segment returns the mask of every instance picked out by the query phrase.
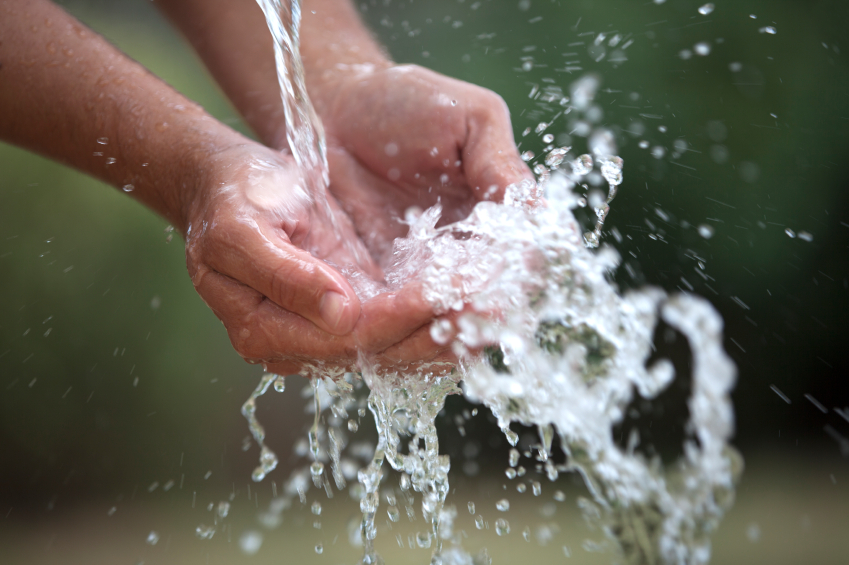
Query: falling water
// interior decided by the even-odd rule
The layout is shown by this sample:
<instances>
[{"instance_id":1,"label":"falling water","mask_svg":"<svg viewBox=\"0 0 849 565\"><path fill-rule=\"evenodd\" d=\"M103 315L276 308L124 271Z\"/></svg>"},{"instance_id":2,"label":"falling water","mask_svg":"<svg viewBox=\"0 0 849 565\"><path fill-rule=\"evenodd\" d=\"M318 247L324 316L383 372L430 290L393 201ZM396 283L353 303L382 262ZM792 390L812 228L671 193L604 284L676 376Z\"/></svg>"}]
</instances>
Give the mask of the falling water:
<instances>
[{"instance_id":1,"label":"falling water","mask_svg":"<svg viewBox=\"0 0 849 565\"><path fill-rule=\"evenodd\" d=\"M344 488L348 431L357 429L347 410L356 407L361 418L367 407L354 400L352 382L360 377L370 389L367 405L376 422L379 438L372 457L358 472L362 518L353 538L364 546L363 564L382 563L374 546L383 462L399 472L400 497L409 516L415 514L412 491L421 495L421 512L429 528L415 536L418 546L432 548L432 565L484 563L487 555L470 556L461 548L461 536L451 530L455 509L446 505L450 461L440 453L434 421L448 395L460 393L490 409L513 447L519 438L509 427L514 421L540 430L536 456L545 475L554 482L562 472L578 472L593 499L579 501L586 517L600 527L627 564L706 563L710 555L710 534L732 502L741 460L728 442L733 431L733 411L729 396L737 369L722 348L722 320L706 301L690 294L669 295L653 287L621 295L608 280L620 259L611 247L598 247L610 203L623 181L623 162L605 135L590 143L592 153L569 160L570 147L549 148L544 163L534 167L539 179L508 187L504 204L480 202L466 220L437 228L442 211L438 205L422 213L411 225L408 236L395 241L392 264L386 269L386 291L416 280L423 282L424 295L439 315L430 332L437 343L449 344L460 361L456 367L420 365L401 372L387 371L361 355L358 374L312 375L316 417L308 438L313 461L308 470L293 472L282 497L275 499L263 519L273 525L295 495L304 503L310 484L333 495L323 461L329 461L336 487ZM689 401L690 421L681 459L672 467L641 453L639 437L634 433L624 449L612 435L636 395L650 401L667 388L676 375L672 364L664 358L647 367L658 317L687 337L692 353L692 392ZM316 199L323 198L327 177L322 130L306 95L298 50L299 1L293 1L289 12L279 0L260 1L274 37L289 143L299 165L322 182L313 186ZM261 452L261 463L252 477L259 481L276 466L277 458L263 445L264 431L255 418L255 400L280 380L267 374L242 409ZM587 75L572 85L572 107L581 112L598 87L598 79ZM596 213L596 227L585 234L571 211L589 202ZM579 193L596 167L609 187L606 197ZM397 521L399 499L387 499L389 520ZM496 525L498 535L509 535L509 521L502 517ZM565 462L555 463L555 437L566 456ZM319 419L323 405L335 416L327 425ZM538 193L544 193L546 206L532 204ZM407 455L399 448L401 437L409 438Z\"/></svg>"},{"instance_id":2,"label":"falling water","mask_svg":"<svg viewBox=\"0 0 849 565\"><path fill-rule=\"evenodd\" d=\"M317 172L324 184L311 185L311 189L323 195L323 191L329 180L324 131L307 94L303 67L299 52L299 36L301 16L301 0L257 0L263 11L274 42L275 59L286 124L286 138L296 162L304 173Z\"/></svg>"}]
</instances>

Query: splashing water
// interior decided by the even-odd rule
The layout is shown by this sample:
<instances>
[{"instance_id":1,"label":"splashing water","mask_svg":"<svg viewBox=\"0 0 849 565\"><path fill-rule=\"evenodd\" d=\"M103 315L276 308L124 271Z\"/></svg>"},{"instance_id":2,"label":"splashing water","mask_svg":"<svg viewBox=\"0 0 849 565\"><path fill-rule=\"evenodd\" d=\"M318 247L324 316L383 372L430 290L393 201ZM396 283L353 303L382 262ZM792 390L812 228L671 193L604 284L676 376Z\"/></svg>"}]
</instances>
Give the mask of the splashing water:
<instances>
[{"instance_id":1,"label":"splashing water","mask_svg":"<svg viewBox=\"0 0 849 565\"><path fill-rule=\"evenodd\" d=\"M461 536L451 530L457 510L447 505L450 461L440 453L434 422L448 395L462 393L492 410L511 445L519 441L509 425L516 422L539 429L538 458L550 480L573 470L582 476L593 499L578 502L587 517L601 528L626 563L707 563L710 555L710 534L731 504L742 461L728 443L733 430L733 412L729 396L737 370L722 348L722 320L705 300L686 294L667 296L662 290L650 288L619 295L608 278L620 259L611 247L599 247L605 218L623 178L623 162L604 134L591 143L592 153L568 161L570 147L552 148L535 170L540 178L508 187L504 204L480 202L465 220L439 228L440 206L425 211L411 223L408 236L395 241L392 264L385 270L388 291L416 279L423 283L424 295L440 316L430 329L435 341L449 343L460 361L455 369L424 364L399 372L385 370L362 354L358 374L312 373L316 417L309 434L310 467L292 473L283 496L276 498L262 520L272 525L297 495L304 504L311 484L333 496L324 463L329 461L337 489L345 488L345 468L355 465L346 453L348 433L358 429L347 410L357 404L352 385L358 377L371 389L366 403L375 420L380 439L357 473L362 518L353 539L363 544L363 564L383 563L374 546L383 461L400 473L401 501L410 517L415 513L409 489L421 494L421 512L429 529L416 535L416 544L432 549L431 565L486 563L485 553L473 558L461 548ZM612 434L636 394L650 401L667 388L676 375L671 362L663 359L646 368L658 316L687 337L692 353L692 394L688 404L691 417L681 459L671 467L638 452L638 437L622 449ZM290 146L300 166L322 180L312 194L319 200L328 181L322 129L306 95L298 50L299 1L286 11L279 0L260 0L274 38ZM270 388L284 389L281 378L267 373L242 409L262 456L252 479L260 482L277 464L277 457L263 445L265 433L255 416L255 400ZM596 166L609 188L607 197L588 196L597 218L594 230L584 233L571 210L588 202L575 191ZM599 80L589 74L572 85L572 104L579 112L590 104ZM509 520L500 517L495 525L497 535L510 535ZM554 463L554 437L567 457L563 463ZM390 518L400 513L393 494L388 510ZM325 424L319 417L323 406L335 416ZM401 438L409 438L406 455L401 451ZM546 205L533 204L543 193ZM365 416L365 405L358 405L359 416Z\"/></svg>"}]
</instances>

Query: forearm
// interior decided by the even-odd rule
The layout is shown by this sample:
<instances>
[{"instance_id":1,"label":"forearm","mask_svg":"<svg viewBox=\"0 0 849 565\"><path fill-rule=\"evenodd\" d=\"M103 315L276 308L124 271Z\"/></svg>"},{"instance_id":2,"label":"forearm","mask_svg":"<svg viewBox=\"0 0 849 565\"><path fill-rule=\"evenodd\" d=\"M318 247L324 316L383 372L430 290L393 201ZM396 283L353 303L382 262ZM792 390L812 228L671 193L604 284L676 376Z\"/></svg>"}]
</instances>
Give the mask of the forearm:
<instances>
[{"instance_id":1,"label":"forearm","mask_svg":"<svg viewBox=\"0 0 849 565\"><path fill-rule=\"evenodd\" d=\"M154 0L159 9L177 26L192 46L227 96L260 139L267 145L277 148L286 147L285 130L283 126L285 121L275 67L272 39L261 10L255 0Z\"/></svg>"},{"instance_id":2,"label":"forearm","mask_svg":"<svg viewBox=\"0 0 849 565\"><path fill-rule=\"evenodd\" d=\"M0 139L26 148L63 162L117 187L121 187L165 217L179 229L185 230L185 213L207 155L243 141L241 137L209 116L196 104L182 96L55 5L45 0L8 0L0 4Z\"/></svg>"},{"instance_id":3,"label":"forearm","mask_svg":"<svg viewBox=\"0 0 849 565\"><path fill-rule=\"evenodd\" d=\"M157 5L182 31L234 105L263 142L278 149L286 147L285 122L274 58L272 38L256 0L156 0ZM325 109L340 80L347 76L356 65L369 64L385 66L391 64L360 20L350 0L303 0L303 16L301 30L301 52L304 63L308 90L320 116L326 117Z\"/></svg>"}]
</instances>

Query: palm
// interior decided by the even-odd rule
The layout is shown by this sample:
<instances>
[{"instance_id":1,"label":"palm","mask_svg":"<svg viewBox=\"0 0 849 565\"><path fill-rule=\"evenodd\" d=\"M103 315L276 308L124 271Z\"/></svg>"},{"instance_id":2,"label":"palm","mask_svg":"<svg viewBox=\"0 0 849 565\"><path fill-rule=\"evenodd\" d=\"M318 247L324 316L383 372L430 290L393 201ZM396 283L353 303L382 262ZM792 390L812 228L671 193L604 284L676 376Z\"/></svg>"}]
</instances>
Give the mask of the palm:
<instances>
[{"instance_id":1,"label":"palm","mask_svg":"<svg viewBox=\"0 0 849 565\"><path fill-rule=\"evenodd\" d=\"M500 199L507 184L518 181L530 174L519 158L512 139L508 116L502 100L489 91L415 67L397 67L359 77L346 83L325 119L328 135L328 153L331 181L330 190L350 217L358 233L374 256L383 262L391 250L393 240L406 234L405 214L412 207L425 209L439 202L443 208L443 222L451 222L466 217L477 200Z\"/></svg>"}]
</instances>

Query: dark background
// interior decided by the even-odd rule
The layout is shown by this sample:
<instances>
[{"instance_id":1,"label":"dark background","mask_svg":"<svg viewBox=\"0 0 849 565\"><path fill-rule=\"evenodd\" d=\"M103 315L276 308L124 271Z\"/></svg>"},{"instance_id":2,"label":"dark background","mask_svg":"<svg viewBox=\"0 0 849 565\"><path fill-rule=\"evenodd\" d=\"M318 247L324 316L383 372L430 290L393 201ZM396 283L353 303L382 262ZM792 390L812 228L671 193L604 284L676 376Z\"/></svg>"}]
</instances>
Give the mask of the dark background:
<instances>
[{"instance_id":1,"label":"dark background","mask_svg":"<svg viewBox=\"0 0 849 565\"><path fill-rule=\"evenodd\" d=\"M726 322L726 349L740 369L734 400L738 423L735 444L753 468L775 476L808 468L824 488L849 479L844 456L849 454L849 423L834 410L849 407L846 344L849 289L847 180L849 145L849 77L842 40L849 18L847 2L754 0L718 2L715 12L705 17L695 11L702 2L671 0L665 3L621 0L532 1L526 10L520 1L418 1L362 2L363 16L397 61L415 63L495 90L507 100L520 148L541 152L540 136L521 133L553 114L528 96L534 85L556 84L564 90L584 72L597 72L604 81L596 102L604 113L600 123L617 131L625 178L608 219L604 241L616 247L624 259L616 279L623 289L650 283L671 291L691 289L712 301ZM0 486L0 520L8 511L34 525L55 509L125 499L153 482L181 476L196 489L228 491L232 482L244 483L256 461L256 452L240 450L247 428L238 411L261 375L232 351L223 328L195 294L185 271L182 242L166 243L165 222L116 191L61 166L3 144L0 148ZM247 131L189 50L146 1L64 1L62 5L227 124ZM459 436L453 420L468 404L452 397L441 421L443 451L501 474L507 447L484 412L466 424L467 437ZM676 452L686 417L687 378L679 378L671 391L624 426L637 425L659 450ZM289 393L259 403L271 444L285 461L307 424L297 378L289 378ZM587 49L600 32L632 39L624 61L593 60ZM687 345L658 332L658 346L686 365ZM711 54L683 60L678 54L701 40L711 42ZM547 131L561 136L574 129L568 117L559 117ZM661 160L637 145L642 138L667 150ZM675 139L685 139L689 150L673 158ZM694 227L711 224L716 233L705 240ZM787 236L785 229L812 234L812 242ZM585 139L572 135L576 155L586 151ZM708 281L696 274L696 256L704 260ZM727 161L716 162L717 144L726 148ZM563 72L568 61L577 61L582 71ZM532 57L533 69L522 70L523 57ZM770 388L772 384L789 398L789 405ZM825 414L804 395L809 394L824 406ZM743 63L739 73L729 70L731 62ZM718 135L714 121L724 125L726 136ZM618 243L611 235L614 227L624 238ZM770 24L777 34L758 33Z\"/></svg>"}]
</instances>

